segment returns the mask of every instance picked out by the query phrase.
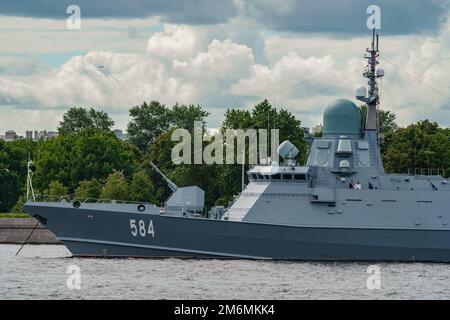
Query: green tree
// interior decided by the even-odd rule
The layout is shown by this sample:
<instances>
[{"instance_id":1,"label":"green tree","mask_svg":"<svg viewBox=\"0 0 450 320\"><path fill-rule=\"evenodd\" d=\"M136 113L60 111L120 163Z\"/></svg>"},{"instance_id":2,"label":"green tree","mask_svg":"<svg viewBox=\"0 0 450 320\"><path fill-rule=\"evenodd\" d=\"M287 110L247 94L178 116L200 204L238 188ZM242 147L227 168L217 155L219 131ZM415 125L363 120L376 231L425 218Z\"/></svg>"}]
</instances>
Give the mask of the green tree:
<instances>
[{"instance_id":1,"label":"green tree","mask_svg":"<svg viewBox=\"0 0 450 320\"><path fill-rule=\"evenodd\" d=\"M157 137L169 129L171 122L171 112L166 106L156 101L151 101L149 104L145 102L139 106L135 106L129 110L129 114L132 119L128 124L127 129L128 140L135 145L142 151L146 151L150 145L154 142Z\"/></svg>"},{"instance_id":2,"label":"green tree","mask_svg":"<svg viewBox=\"0 0 450 320\"><path fill-rule=\"evenodd\" d=\"M291 141L299 150L298 162L303 163L305 159L306 147L306 143L303 138L303 131L300 120L296 119L294 115L285 109L278 110L272 107L267 99L255 105L250 111L246 111L235 109L228 109L225 114L225 118L221 126L222 134L227 129L246 129L250 128L259 129L279 129L279 142L286 140ZM242 183L241 179L242 165L233 164L231 165L222 165L217 167L217 181L215 183L220 191L217 198L220 204L226 203L231 200L234 195L241 190ZM268 152L270 156L270 131L268 132L269 138ZM246 174L244 183L248 182ZM244 170L248 170L248 165L246 165Z\"/></svg>"},{"instance_id":3,"label":"green tree","mask_svg":"<svg viewBox=\"0 0 450 320\"><path fill-rule=\"evenodd\" d=\"M306 151L307 145L304 139L304 132L301 126L301 121L297 119L293 114L286 110L282 109L276 113L275 118L275 123L274 127L279 129L279 138L281 143L286 140L288 140L294 144L299 150L298 159L299 163L304 163L306 159Z\"/></svg>"},{"instance_id":4,"label":"green tree","mask_svg":"<svg viewBox=\"0 0 450 320\"><path fill-rule=\"evenodd\" d=\"M274 109L266 98L265 100L255 105L251 111L246 111L234 109L228 109L225 114L225 118L221 127L222 133L226 129L247 129L251 128L256 129L269 129L268 133L269 139L268 151L270 155L270 149L271 143L270 138L270 129L279 129L279 142L281 143L285 140L289 140L300 149L298 162L303 162L306 149L306 144L303 138L303 130L301 127L301 121L295 118L293 114L284 109L277 110L275 107Z\"/></svg>"},{"instance_id":5,"label":"green tree","mask_svg":"<svg viewBox=\"0 0 450 320\"><path fill-rule=\"evenodd\" d=\"M127 181L125 179L123 172L119 171L115 171L109 175L104 186L103 187L101 193L101 199L118 200L127 200L129 196L128 185Z\"/></svg>"},{"instance_id":6,"label":"green tree","mask_svg":"<svg viewBox=\"0 0 450 320\"><path fill-rule=\"evenodd\" d=\"M143 171L134 174L132 179L130 183L130 200L142 202L149 202L154 203L155 200L153 194L154 191L152 182L148 175Z\"/></svg>"},{"instance_id":7,"label":"green tree","mask_svg":"<svg viewBox=\"0 0 450 320\"><path fill-rule=\"evenodd\" d=\"M114 121L110 118L108 114L103 111L97 111L92 108L88 109L80 107L72 107L63 115L63 119L60 123L58 129L59 133L64 134L78 132L84 129L94 129L102 131L111 131Z\"/></svg>"},{"instance_id":8,"label":"green tree","mask_svg":"<svg viewBox=\"0 0 450 320\"><path fill-rule=\"evenodd\" d=\"M197 106L193 105L181 105L177 104L172 107L170 112L171 116L171 127L182 128L192 131L194 127L194 121L201 121L204 128L206 123L205 121L206 117L210 114L204 110L198 104Z\"/></svg>"},{"instance_id":9,"label":"green tree","mask_svg":"<svg viewBox=\"0 0 450 320\"><path fill-rule=\"evenodd\" d=\"M34 149L36 144L32 141L28 140L20 140L9 142L0 141L0 212L9 212L18 200L20 196L24 194L26 185L27 165L28 158L33 156Z\"/></svg>"},{"instance_id":10,"label":"green tree","mask_svg":"<svg viewBox=\"0 0 450 320\"><path fill-rule=\"evenodd\" d=\"M194 121L202 121L205 126L205 119L209 113L204 110L199 106L189 105L188 106L176 104L171 109L156 101L152 101L149 103L145 102L139 106L136 106L130 109L130 115L132 119L129 123L127 128L128 140L135 145L142 151L147 151L152 143L162 134L173 128L184 128L192 132Z\"/></svg>"},{"instance_id":11,"label":"green tree","mask_svg":"<svg viewBox=\"0 0 450 320\"><path fill-rule=\"evenodd\" d=\"M168 187L166 182L158 173L153 170L148 162L153 161L159 168L166 175L175 183L179 186L197 185L204 190L206 194L205 203L208 207L212 205L220 194L218 189L219 185L216 178L220 165L193 164L189 165L173 165L171 158L171 151L176 142L171 141L172 129L158 137L154 143L150 147L149 151L146 156L145 166L150 175L153 186L154 201L158 204L165 202L171 194L171 190Z\"/></svg>"},{"instance_id":12,"label":"green tree","mask_svg":"<svg viewBox=\"0 0 450 320\"><path fill-rule=\"evenodd\" d=\"M232 109L227 109L225 113L225 118L222 123L221 128L224 135L224 129L245 129L249 128L253 126L253 119L250 111L246 110Z\"/></svg>"},{"instance_id":13,"label":"green tree","mask_svg":"<svg viewBox=\"0 0 450 320\"><path fill-rule=\"evenodd\" d=\"M445 169L448 175L450 172L450 130L441 128L436 122L431 122L428 120L423 120L403 128L398 129L392 133L389 144L382 154L385 167L388 172L406 173L410 170L420 169L424 168L431 169Z\"/></svg>"},{"instance_id":14,"label":"green tree","mask_svg":"<svg viewBox=\"0 0 450 320\"><path fill-rule=\"evenodd\" d=\"M275 129L275 123L277 116L277 110L274 108L272 106L266 98L262 101L254 106L251 112L252 114L252 118L253 128L270 129Z\"/></svg>"},{"instance_id":15,"label":"green tree","mask_svg":"<svg viewBox=\"0 0 450 320\"><path fill-rule=\"evenodd\" d=\"M67 200L68 198L68 190L61 182L54 180L52 181L51 181L48 188L44 193L49 196L48 200L52 201L56 201L63 197Z\"/></svg>"},{"instance_id":16,"label":"green tree","mask_svg":"<svg viewBox=\"0 0 450 320\"><path fill-rule=\"evenodd\" d=\"M94 179L80 181L78 186L75 191L75 198L80 199L98 199L100 196L102 188L101 184L97 179L93 178Z\"/></svg>"},{"instance_id":17,"label":"green tree","mask_svg":"<svg viewBox=\"0 0 450 320\"><path fill-rule=\"evenodd\" d=\"M158 173L154 171L150 165L150 161L152 161L166 174L170 176L170 172L176 167L172 162L171 157L171 152L176 143L170 140L174 129L172 129L162 134L156 139L154 143L149 146L149 150L145 157L144 166L149 173L153 186L155 201L159 204L165 202L170 195L171 192L166 183Z\"/></svg>"},{"instance_id":18,"label":"green tree","mask_svg":"<svg viewBox=\"0 0 450 320\"><path fill-rule=\"evenodd\" d=\"M23 208L26 202L26 197L25 195L21 195L18 199L15 205L11 208L11 212L14 213L24 213Z\"/></svg>"},{"instance_id":19,"label":"green tree","mask_svg":"<svg viewBox=\"0 0 450 320\"><path fill-rule=\"evenodd\" d=\"M398 128L398 126L396 122L396 114L391 112L390 110L386 110L378 109L379 130L380 132L385 134L385 135L394 131ZM362 105L360 106L361 116L361 127L364 131L367 115L367 105Z\"/></svg>"},{"instance_id":20,"label":"green tree","mask_svg":"<svg viewBox=\"0 0 450 320\"><path fill-rule=\"evenodd\" d=\"M37 168L34 179L35 185L40 190L46 189L50 180L57 180L61 182L73 192L78 185L79 181L93 179L91 178L104 179L114 170L122 170L127 176L133 172L137 166L138 158L136 149L127 143L117 139L112 132L108 132L89 129L85 129L73 134L61 135L55 138L43 141L39 141L35 154L35 161Z\"/></svg>"}]
</instances>

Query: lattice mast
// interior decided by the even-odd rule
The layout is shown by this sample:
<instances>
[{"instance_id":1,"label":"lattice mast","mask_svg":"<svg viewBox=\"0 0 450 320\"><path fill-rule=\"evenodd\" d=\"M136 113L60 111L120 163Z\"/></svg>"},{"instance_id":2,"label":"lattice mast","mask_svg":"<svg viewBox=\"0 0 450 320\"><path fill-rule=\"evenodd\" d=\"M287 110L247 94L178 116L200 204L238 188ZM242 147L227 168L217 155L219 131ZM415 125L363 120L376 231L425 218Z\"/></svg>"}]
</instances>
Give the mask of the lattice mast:
<instances>
[{"instance_id":1,"label":"lattice mast","mask_svg":"<svg viewBox=\"0 0 450 320\"><path fill-rule=\"evenodd\" d=\"M368 107L365 128L366 139L369 136L374 136L378 141L378 122L377 107L380 101L378 84L377 82L378 78L382 78L384 75L384 69L378 67L377 69L379 53L378 42L379 44L379 37L374 28L373 33L371 48L367 48L364 58L368 60L368 64L363 74L364 77L368 78L368 96L364 91L364 94L357 90L357 99L366 103Z\"/></svg>"}]
</instances>

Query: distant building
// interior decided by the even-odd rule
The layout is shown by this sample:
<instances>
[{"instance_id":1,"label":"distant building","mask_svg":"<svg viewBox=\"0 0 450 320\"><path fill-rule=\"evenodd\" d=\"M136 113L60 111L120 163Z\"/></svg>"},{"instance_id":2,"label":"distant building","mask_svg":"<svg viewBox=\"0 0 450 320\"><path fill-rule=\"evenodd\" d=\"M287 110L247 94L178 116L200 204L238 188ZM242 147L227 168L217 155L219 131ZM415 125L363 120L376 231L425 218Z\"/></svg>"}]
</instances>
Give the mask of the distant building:
<instances>
[{"instance_id":1,"label":"distant building","mask_svg":"<svg viewBox=\"0 0 450 320\"><path fill-rule=\"evenodd\" d=\"M45 139L47 136L47 131L45 130L41 131L39 131L38 134L37 139Z\"/></svg>"},{"instance_id":2,"label":"distant building","mask_svg":"<svg viewBox=\"0 0 450 320\"><path fill-rule=\"evenodd\" d=\"M59 132L55 131L48 131L47 134L46 138L50 139L58 136L59 134Z\"/></svg>"},{"instance_id":3,"label":"distant building","mask_svg":"<svg viewBox=\"0 0 450 320\"><path fill-rule=\"evenodd\" d=\"M124 134L122 130L118 129L116 129L115 128L114 133L118 139L123 140L127 139L126 138L126 134Z\"/></svg>"},{"instance_id":4,"label":"distant building","mask_svg":"<svg viewBox=\"0 0 450 320\"><path fill-rule=\"evenodd\" d=\"M13 130L9 130L5 132L5 136L4 140L7 141L13 141L18 139L17 133Z\"/></svg>"},{"instance_id":5,"label":"distant building","mask_svg":"<svg viewBox=\"0 0 450 320\"><path fill-rule=\"evenodd\" d=\"M321 124L314 126L312 129L312 134L318 134L323 132L323 126Z\"/></svg>"},{"instance_id":6,"label":"distant building","mask_svg":"<svg viewBox=\"0 0 450 320\"><path fill-rule=\"evenodd\" d=\"M13 130L9 130L5 132L5 135L0 135L0 140L3 140L7 142L18 140L26 138L27 139L39 140L40 139L48 139L56 137L60 134L56 131L49 131L47 132L46 130L40 131L36 130L32 131L33 130L27 130L25 133L25 138L24 136L20 136Z\"/></svg>"},{"instance_id":7,"label":"distant building","mask_svg":"<svg viewBox=\"0 0 450 320\"><path fill-rule=\"evenodd\" d=\"M35 140L44 139L50 139L58 136L59 134L59 132L55 131L48 131L48 132L45 130L41 131L38 131L40 132L35 131Z\"/></svg>"}]
</instances>

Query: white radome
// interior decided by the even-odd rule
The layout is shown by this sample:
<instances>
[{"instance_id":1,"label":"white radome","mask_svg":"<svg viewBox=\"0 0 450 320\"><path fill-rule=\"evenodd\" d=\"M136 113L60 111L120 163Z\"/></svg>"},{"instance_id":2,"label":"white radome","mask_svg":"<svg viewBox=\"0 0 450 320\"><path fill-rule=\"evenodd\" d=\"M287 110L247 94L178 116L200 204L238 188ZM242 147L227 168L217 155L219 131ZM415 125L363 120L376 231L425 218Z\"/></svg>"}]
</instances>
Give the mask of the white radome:
<instances>
[{"instance_id":1,"label":"white radome","mask_svg":"<svg viewBox=\"0 0 450 320\"><path fill-rule=\"evenodd\" d=\"M367 90L366 86L362 85L360 85L355 88L355 93L356 97L361 98L366 97L367 95Z\"/></svg>"},{"instance_id":2,"label":"white radome","mask_svg":"<svg viewBox=\"0 0 450 320\"><path fill-rule=\"evenodd\" d=\"M296 157L298 155L299 151L296 146L291 143L290 141L286 140L280 144L277 150L278 153L282 158L287 159L292 159Z\"/></svg>"},{"instance_id":3,"label":"white radome","mask_svg":"<svg viewBox=\"0 0 450 320\"><path fill-rule=\"evenodd\" d=\"M376 75L379 77L383 77L385 74L385 72L383 68L379 68L378 70L377 68Z\"/></svg>"}]
</instances>

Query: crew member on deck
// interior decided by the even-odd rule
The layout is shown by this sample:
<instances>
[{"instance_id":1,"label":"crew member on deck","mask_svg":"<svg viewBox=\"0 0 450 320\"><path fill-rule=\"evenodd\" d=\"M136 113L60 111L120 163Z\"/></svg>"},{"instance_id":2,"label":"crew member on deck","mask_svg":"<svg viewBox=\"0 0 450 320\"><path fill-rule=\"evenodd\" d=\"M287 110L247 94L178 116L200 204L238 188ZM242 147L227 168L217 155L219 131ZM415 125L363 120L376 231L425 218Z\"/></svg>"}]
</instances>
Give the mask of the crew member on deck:
<instances>
[{"instance_id":1,"label":"crew member on deck","mask_svg":"<svg viewBox=\"0 0 450 320\"><path fill-rule=\"evenodd\" d=\"M354 187L354 182L352 179L349 184L349 189L353 189Z\"/></svg>"}]
</instances>

